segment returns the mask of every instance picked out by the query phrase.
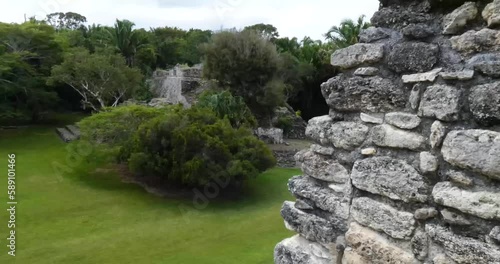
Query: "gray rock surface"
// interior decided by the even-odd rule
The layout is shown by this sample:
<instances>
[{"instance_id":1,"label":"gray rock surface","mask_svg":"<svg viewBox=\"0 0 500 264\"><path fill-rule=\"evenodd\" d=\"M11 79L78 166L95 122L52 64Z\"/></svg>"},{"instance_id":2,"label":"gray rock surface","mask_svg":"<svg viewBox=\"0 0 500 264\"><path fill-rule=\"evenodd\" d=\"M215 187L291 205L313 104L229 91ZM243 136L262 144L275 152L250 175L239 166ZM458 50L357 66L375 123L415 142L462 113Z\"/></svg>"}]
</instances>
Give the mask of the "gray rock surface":
<instances>
[{"instance_id":1,"label":"gray rock surface","mask_svg":"<svg viewBox=\"0 0 500 264\"><path fill-rule=\"evenodd\" d=\"M436 184L433 190L432 194L435 202L442 205L459 210L464 213L470 214L485 219L493 219L500 220L500 195L499 193L484 191L477 191L477 192L461 189L449 182L441 182Z\"/></svg>"},{"instance_id":2,"label":"gray rock surface","mask_svg":"<svg viewBox=\"0 0 500 264\"><path fill-rule=\"evenodd\" d=\"M494 1L486 5L486 6L482 12L482 17L487 21L488 27L492 27L490 28L496 27L500 25L500 1L498 0L494 0Z\"/></svg>"},{"instance_id":3,"label":"gray rock surface","mask_svg":"<svg viewBox=\"0 0 500 264\"><path fill-rule=\"evenodd\" d=\"M303 154L303 157L301 161L302 165L301 166L303 173L308 176L321 180L329 182L341 183L345 183L350 179L347 169L342 165L336 161L328 158L322 155L317 154L312 151L310 151Z\"/></svg>"},{"instance_id":4,"label":"gray rock surface","mask_svg":"<svg viewBox=\"0 0 500 264\"><path fill-rule=\"evenodd\" d=\"M367 63L372 63L380 61L384 56L384 45L376 44L368 44L358 43L343 49L338 50L334 52L331 58L331 64L336 67L339 67L343 69L347 69L351 68Z\"/></svg>"},{"instance_id":5,"label":"gray rock surface","mask_svg":"<svg viewBox=\"0 0 500 264\"><path fill-rule=\"evenodd\" d=\"M255 133L259 138L265 142L272 144L282 144L284 143L283 134L283 130L278 128L258 128Z\"/></svg>"},{"instance_id":6,"label":"gray rock surface","mask_svg":"<svg viewBox=\"0 0 500 264\"><path fill-rule=\"evenodd\" d=\"M426 139L418 133L410 132L403 130L401 130L389 125L382 125L372 128L372 140L375 145L382 147L399 148L412 150L416 150L420 149L425 145Z\"/></svg>"},{"instance_id":7,"label":"gray rock surface","mask_svg":"<svg viewBox=\"0 0 500 264\"><path fill-rule=\"evenodd\" d=\"M466 237L459 236L454 234L446 228L432 224L426 224L426 230L433 241L443 246L448 256L458 263L500 263L500 252L497 247Z\"/></svg>"},{"instance_id":8,"label":"gray rock surface","mask_svg":"<svg viewBox=\"0 0 500 264\"><path fill-rule=\"evenodd\" d=\"M383 124L384 122L384 118L385 118L384 114L371 114L361 113L360 116L361 121L366 122L364 123L379 124Z\"/></svg>"},{"instance_id":9,"label":"gray rock surface","mask_svg":"<svg viewBox=\"0 0 500 264\"><path fill-rule=\"evenodd\" d=\"M336 229L347 231L347 220L349 216L350 206L352 191L350 186L350 182L341 185L342 189L335 191L322 185L318 182L311 178L306 176L307 177L293 177L288 184L289 189L292 194L297 197L305 198L314 203L315 206L320 209L332 213L332 215L329 220Z\"/></svg>"},{"instance_id":10,"label":"gray rock surface","mask_svg":"<svg viewBox=\"0 0 500 264\"><path fill-rule=\"evenodd\" d=\"M438 211L434 208L422 208L416 210L414 215L415 219L421 220L425 220L433 218L437 216L438 215Z\"/></svg>"},{"instance_id":11,"label":"gray rock surface","mask_svg":"<svg viewBox=\"0 0 500 264\"><path fill-rule=\"evenodd\" d=\"M443 144L442 153L445 161L460 168L467 169L480 173L494 179L500 179L500 133L486 130L463 130L461 131L451 131L447 136Z\"/></svg>"},{"instance_id":12,"label":"gray rock surface","mask_svg":"<svg viewBox=\"0 0 500 264\"><path fill-rule=\"evenodd\" d=\"M384 263L395 264L415 264L417 261L412 254L403 250L396 245L393 244L383 237L370 229L361 226L353 222L350 226L349 230L346 234L346 240L354 252L360 257L367 263L380 264ZM350 263L364 263L354 261Z\"/></svg>"},{"instance_id":13,"label":"gray rock surface","mask_svg":"<svg viewBox=\"0 0 500 264\"><path fill-rule=\"evenodd\" d=\"M359 223L364 226L366 226L378 231L382 231L393 238L399 239L410 240L414 230L415 230L415 220L412 213L403 212L383 203L378 202L369 198L357 198L353 200L351 210L351 216Z\"/></svg>"},{"instance_id":14,"label":"gray rock surface","mask_svg":"<svg viewBox=\"0 0 500 264\"><path fill-rule=\"evenodd\" d=\"M447 179L457 185L464 187L470 187L474 185L474 181L470 178L464 173L459 171L453 170L449 170L451 171L446 172L446 176L449 178Z\"/></svg>"},{"instance_id":15,"label":"gray rock surface","mask_svg":"<svg viewBox=\"0 0 500 264\"><path fill-rule=\"evenodd\" d=\"M300 234L305 238L313 242L317 242L323 244L328 244L336 242L336 237L342 233L338 230L336 230L332 223L325 219L312 214L308 214L303 211L296 209L293 202L285 202L281 210L281 214L288 226L296 232Z\"/></svg>"},{"instance_id":16,"label":"gray rock surface","mask_svg":"<svg viewBox=\"0 0 500 264\"><path fill-rule=\"evenodd\" d=\"M442 68L438 68L431 71L424 73L419 73L407 75L403 75L402 78L403 82L406 83L428 82L434 82L436 79L438 75L442 70Z\"/></svg>"},{"instance_id":17,"label":"gray rock surface","mask_svg":"<svg viewBox=\"0 0 500 264\"><path fill-rule=\"evenodd\" d=\"M421 98L421 89L422 87L418 84L416 84L412 89L409 99L410 107L414 110L418 110Z\"/></svg>"},{"instance_id":18,"label":"gray rock surface","mask_svg":"<svg viewBox=\"0 0 500 264\"><path fill-rule=\"evenodd\" d=\"M489 236L493 239L498 243L500 243L500 226L497 226L493 228L489 234Z\"/></svg>"},{"instance_id":19,"label":"gray rock surface","mask_svg":"<svg viewBox=\"0 0 500 264\"><path fill-rule=\"evenodd\" d=\"M335 258L327 248L318 243L311 242L299 235L297 235L292 238L286 239L278 244L275 248L274 254L274 258L275 264L331 264L331 259Z\"/></svg>"},{"instance_id":20,"label":"gray rock surface","mask_svg":"<svg viewBox=\"0 0 500 264\"><path fill-rule=\"evenodd\" d=\"M361 67L363 68L358 68L354 73L354 75L361 76L374 76L378 74L379 72L378 68L372 67Z\"/></svg>"},{"instance_id":21,"label":"gray rock surface","mask_svg":"<svg viewBox=\"0 0 500 264\"><path fill-rule=\"evenodd\" d=\"M455 121L459 119L461 94L461 91L454 87L445 85L435 85L427 88L424 94L420 103L419 112L418 111L419 116L436 118L443 121Z\"/></svg>"},{"instance_id":22,"label":"gray rock surface","mask_svg":"<svg viewBox=\"0 0 500 264\"><path fill-rule=\"evenodd\" d=\"M314 152L315 153L327 156L331 156L335 153L335 149L331 147L325 147L320 145L314 144L312 144L310 150Z\"/></svg>"},{"instance_id":23,"label":"gray rock surface","mask_svg":"<svg viewBox=\"0 0 500 264\"><path fill-rule=\"evenodd\" d=\"M470 59L467 63L467 68L474 69L483 74L488 76L495 77L500 77L500 53L490 53L488 54L480 54L476 55Z\"/></svg>"},{"instance_id":24,"label":"gray rock surface","mask_svg":"<svg viewBox=\"0 0 500 264\"><path fill-rule=\"evenodd\" d=\"M365 156L373 156L377 154L377 150L374 148L365 148L367 149L362 149L361 154Z\"/></svg>"},{"instance_id":25,"label":"gray rock surface","mask_svg":"<svg viewBox=\"0 0 500 264\"><path fill-rule=\"evenodd\" d=\"M429 189L428 185L425 181L423 176L418 173L413 167L404 161L393 159L389 157L375 157L356 161L351 176L353 185L359 189L388 197L394 200L400 200L406 202L425 202L428 197L427 193Z\"/></svg>"},{"instance_id":26,"label":"gray rock surface","mask_svg":"<svg viewBox=\"0 0 500 264\"><path fill-rule=\"evenodd\" d=\"M453 225L467 226L473 224L463 216L452 211L447 209L443 209L440 213L446 223Z\"/></svg>"},{"instance_id":27,"label":"gray rock surface","mask_svg":"<svg viewBox=\"0 0 500 264\"><path fill-rule=\"evenodd\" d=\"M360 146L365 140L367 136L369 131L368 127L362 124L353 122L339 122L334 124L331 128L330 135L330 140L335 147L340 149L351 150L356 148Z\"/></svg>"},{"instance_id":28,"label":"gray rock surface","mask_svg":"<svg viewBox=\"0 0 500 264\"><path fill-rule=\"evenodd\" d=\"M438 74L444 79L447 80L460 80L462 81L469 80L473 79L474 75L474 70L464 70L462 71L446 72L442 72Z\"/></svg>"},{"instance_id":29,"label":"gray rock surface","mask_svg":"<svg viewBox=\"0 0 500 264\"><path fill-rule=\"evenodd\" d=\"M433 149L440 147L446 135L446 128L443 124L443 123L439 121L435 121L432 125L431 128L431 132L429 137L430 139L430 144Z\"/></svg>"},{"instance_id":30,"label":"gray rock surface","mask_svg":"<svg viewBox=\"0 0 500 264\"><path fill-rule=\"evenodd\" d=\"M389 33L385 30L381 28L373 27L369 27L369 28L362 30L359 36L360 42L363 43L369 43L374 42L378 40L385 39L389 37L390 37L390 33Z\"/></svg>"},{"instance_id":31,"label":"gray rock surface","mask_svg":"<svg viewBox=\"0 0 500 264\"><path fill-rule=\"evenodd\" d=\"M473 87L472 86L471 91L469 97L470 109L473 114L476 121L481 124L487 126L496 125L500 124L500 82L493 82L495 83L490 83Z\"/></svg>"},{"instance_id":32,"label":"gray rock surface","mask_svg":"<svg viewBox=\"0 0 500 264\"><path fill-rule=\"evenodd\" d=\"M329 144L329 132L330 128L333 124L333 119L329 116L319 116L321 117L316 117L309 120L308 125L306 129L306 136L319 143L323 145L325 145Z\"/></svg>"},{"instance_id":33,"label":"gray rock surface","mask_svg":"<svg viewBox=\"0 0 500 264\"><path fill-rule=\"evenodd\" d=\"M421 119L416 115L408 113L400 112L394 112L386 114L385 119L386 123L402 129L409 129L409 130L417 128L420 124L421 123Z\"/></svg>"},{"instance_id":34,"label":"gray rock surface","mask_svg":"<svg viewBox=\"0 0 500 264\"><path fill-rule=\"evenodd\" d=\"M478 31L470 30L461 35L450 38L452 48L466 55L468 55L477 52L492 51L496 51L500 50L499 43L500 45L500 32L492 29L485 28Z\"/></svg>"},{"instance_id":35,"label":"gray rock surface","mask_svg":"<svg viewBox=\"0 0 500 264\"><path fill-rule=\"evenodd\" d=\"M437 62L437 58L439 51L438 46L421 42L405 42L394 46L388 57L388 67L398 73L409 72L423 72L430 71Z\"/></svg>"},{"instance_id":36,"label":"gray rock surface","mask_svg":"<svg viewBox=\"0 0 500 264\"><path fill-rule=\"evenodd\" d=\"M412 24L403 28L402 32L405 37L409 39L424 39L430 37L434 35L434 30L429 26L425 24Z\"/></svg>"},{"instance_id":37,"label":"gray rock surface","mask_svg":"<svg viewBox=\"0 0 500 264\"><path fill-rule=\"evenodd\" d=\"M415 234L411 240L411 243L412 251L416 258L420 260L426 260L424 259L428 256L429 248L429 239L427 235L424 231L420 230L419 230L415 232Z\"/></svg>"},{"instance_id":38,"label":"gray rock surface","mask_svg":"<svg viewBox=\"0 0 500 264\"><path fill-rule=\"evenodd\" d=\"M374 113L395 110L404 108L406 103L407 98L402 88L395 85L391 80L382 78L377 76L364 78L358 76L350 78L343 73L329 80L321 86L323 95L332 109L339 111L350 112L361 111Z\"/></svg>"},{"instance_id":39,"label":"gray rock surface","mask_svg":"<svg viewBox=\"0 0 500 264\"><path fill-rule=\"evenodd\" d=\"M461 31L468 21L472 20L476 18L478 13L478 9L475 2L467 2L455 10L451 13L445 16L443 20L443 34L455 34Z\"/></svg>"},{"instance_id":40,"label":"gray rock surface","mask_svg":"<svg viewBox=\"0 0 500 264\"><path fill-rule=\"evenodd\" d=\"M420 169L422 173L433 173L437 171L439 165L437 157L432 154L433 153L427 152L423 152L421 153L420 154Z\"/></svg>"}]
</instances>

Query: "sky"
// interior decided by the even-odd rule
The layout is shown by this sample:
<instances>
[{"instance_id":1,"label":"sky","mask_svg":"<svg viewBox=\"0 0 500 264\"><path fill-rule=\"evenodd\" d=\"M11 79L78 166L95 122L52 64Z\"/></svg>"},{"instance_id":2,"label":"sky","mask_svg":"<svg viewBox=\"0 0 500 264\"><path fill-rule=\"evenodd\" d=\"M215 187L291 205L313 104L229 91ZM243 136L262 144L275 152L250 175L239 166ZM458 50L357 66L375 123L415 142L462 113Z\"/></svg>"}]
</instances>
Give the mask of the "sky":
<instances>
[{"instance_id":1,"label":"sky","mask_svg":"<svg viewBox=\"0 0 500 264\"><path fill-rule=\"evenodd\" d=\"M260 23L271 24L278 28L281 37L297 37L301 39L305 36L309 36L314 39L324 39L323 34L328 31L331 26L337 25L345 18L357 19L361 15L366 15L368 20L378 8L378 0L284 0L278 1L274 0L112 0L0 0L2 7L0 11L0 22L23 22L25 14L29 17L34 15L39 19L44 18L47 14L55 12L75 12L86 16L89 22L104 25L113 25L115 19L127 19L135 22L138 28L145 28L165 26L177 27L185 29L194 28L213 30L218 30L222 28L234 28L241 29L246 26Z\"/></svg>"}]
</instances>

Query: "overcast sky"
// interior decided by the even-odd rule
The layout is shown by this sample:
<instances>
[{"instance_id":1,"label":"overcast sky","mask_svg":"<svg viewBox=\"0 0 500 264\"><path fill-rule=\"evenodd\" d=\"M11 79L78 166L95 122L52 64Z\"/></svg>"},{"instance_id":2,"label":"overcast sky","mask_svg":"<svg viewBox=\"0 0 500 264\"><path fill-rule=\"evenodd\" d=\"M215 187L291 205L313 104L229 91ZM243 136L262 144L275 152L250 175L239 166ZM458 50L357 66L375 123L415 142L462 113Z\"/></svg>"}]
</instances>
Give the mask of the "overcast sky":
<instances>
[{"instance_id":1,"label":"overcast sky","mask_svg":"<svg viewBox=\"0 0 500 264\"><path fill-rule=\"evenodd\" d=\"M36 15L39 20L48 13L73 11L86 16L89 22L111 26L116 18L133 20L138 27L145 28L163 26L176 26L184 29L195 28L215 30L222 28L241 28L245 26L260 23L272 24L277 27L282 37L299 37L309 36L315 39L323 39L323 34L333 25L339 24L342 19L347 18L355 19L364 14L369 19L378 8L378 0L273 0L114 0L2 0L0 12L0 22L23 22L25 13L28 16Z\"/></svg>"}]
</instances>

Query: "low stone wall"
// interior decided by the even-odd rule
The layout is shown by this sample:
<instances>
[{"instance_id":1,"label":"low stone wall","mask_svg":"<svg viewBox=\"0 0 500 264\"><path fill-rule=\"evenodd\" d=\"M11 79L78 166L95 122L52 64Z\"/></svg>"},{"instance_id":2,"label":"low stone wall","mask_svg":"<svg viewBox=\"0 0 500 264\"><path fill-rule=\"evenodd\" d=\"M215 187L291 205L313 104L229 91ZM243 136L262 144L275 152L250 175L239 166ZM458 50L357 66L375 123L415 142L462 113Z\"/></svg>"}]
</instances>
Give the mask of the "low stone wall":
<instances>
[{"instance_id":1,"label":"low stone wall","mask_svg":"<svg viewBox=\"0 0 500 264\"><path fill-rule=\"evenodd\" d=\"M285 202L281 211L286 227L299 234L278 244L275 249L275 264L336 263L472 263L477 264L500 263L500 78L500 1L430 1L384 0L379 11L372 18L373 27L362 32L360 43L338 51L332 55L332 64L342 69L342 73L322 85L322 92L331 108L330 115L311 119L305 134L318 143L295 155L301 166L304 175L291 178L288 188L296 198L296 202Z\"/></svg>"}]
</instances>

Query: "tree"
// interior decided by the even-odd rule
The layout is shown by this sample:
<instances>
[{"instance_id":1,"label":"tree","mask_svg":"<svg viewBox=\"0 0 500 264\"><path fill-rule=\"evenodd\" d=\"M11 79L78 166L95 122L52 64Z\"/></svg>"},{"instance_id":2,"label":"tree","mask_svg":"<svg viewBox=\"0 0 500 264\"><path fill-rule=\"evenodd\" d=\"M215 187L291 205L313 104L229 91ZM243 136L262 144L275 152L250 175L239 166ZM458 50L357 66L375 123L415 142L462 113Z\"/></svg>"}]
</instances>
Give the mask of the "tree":
<instances>
[{"instance_id":1,"label":"tree","mask_svg":"<svg viewBox=\"0 0 500 264\"><path fill-rule=\"evenodd\" d=\"M128 20L119 20L117 19L113 28L108 31L110 36L111 41L114 45L117 51L118 51L123 55L126 60L126 64L132 67L135 65L135 57L139 50L147 45L147 37L139 31L132 29L135 25L134 23Z\"/></svg>"},{"instance_id":2,"label":"tree","mask_svg":"<svg viewBox=\"0 0 500 264\"><path fill-rule=\"evenodd\" d=\"M211 42L203 46L203 50L205 55L204 62L204 74L206 78L216 80L221 88L228 88L234 96L241 96L252 111L261 121L272 114L275 108L283 103L283 94L284 84L277 76L280 64L279 56L274 45L254 31L227 31L215 34L212 38Z\"/></svg>"},{"instance_id":3,"label":"tree","mask_svg":"<svg viewBox=\"0 0 500 264\"><path fill-rule=\"evenodd\" d=\"M95 111L98 111L108 106L115 107L122 101L128 99L141 84L143 77L139 70L127 66L123 57L119 55L110 53L98 53L90 54L88 50L81 48L77 48L66 54L65 55L63 64L53 67L49 84L64 83L71 87L81 95L83 108L89 107Z\"/></svg>"},{"instance_id":4,"label":"tree","mask_svg":"<svg viewBox=\"0 0 500 264\"><path fill-rule=\"evenodd\" d=\"M359 42L359 35L362 30L367 28L371 26L370 23L364 21L365 17L364 14L358 18L357 23L350 19L346 19L341 22L339 26L333 26L325 35L326 39L333 42L336 48L344 48Z\"/></svg>"},{"instance_id":5,"label":"tree","mask_svg":"<svg viewBox=\"0 0 500 264\"><path fill-rule=\"evenodd\" d=\"M55 37L54 29L49 25L27 22L22 24L8 24L0 23L0 110L0 121L5 122L36 121L40 119L44 112L54 108L58 98L52 87L45 85L46 79L50 72L51 67L60 62L62 50Z\"/></svg>"},{"instance_id":6,"label":"tree","mask_svg":"<svg viewBox=\"0 0 500 264\"><path fill-rule=\"evenodd\" d=\"M260 34L261 36L270 41L273 42L278 38L279 38L279 34L277 28L270 24L266 24L260 23L261 24L257 24L250 26L245 27L244 30L253 30Z\"/></svg>"},{"instance_id":7,"label":"tree","mask_svg":"<svg viewBox=\"0 0 500 264\"><path fill-rule=\"evenodd\" d=\"M57 13L52 13L47 15L46 22L58 30L75 30L80 28L84 26L84 25L87 21L86 17L77 13L69 12L65 13L59 12L55 12Z\"/></svg>"},{"instance_id":8,"label":"tree","mask_svg":"<svg viewBox=\"0 0 500 264\"><path fill-rule=\"evenodd\" d=\"M226 91L221 92L217 93L217 92L210 91L208 92L204 92L200 97L196 106L202 108L206 108L215 113L218 117L222 119L226 118L230 121L231 125L235 128L239 128L243 126L251 127L255 127L257 125L257 121L241 97L236 97L232 96L230 92Z\"/></svg>"}]
</instances>

